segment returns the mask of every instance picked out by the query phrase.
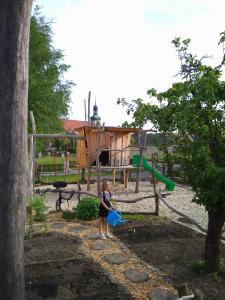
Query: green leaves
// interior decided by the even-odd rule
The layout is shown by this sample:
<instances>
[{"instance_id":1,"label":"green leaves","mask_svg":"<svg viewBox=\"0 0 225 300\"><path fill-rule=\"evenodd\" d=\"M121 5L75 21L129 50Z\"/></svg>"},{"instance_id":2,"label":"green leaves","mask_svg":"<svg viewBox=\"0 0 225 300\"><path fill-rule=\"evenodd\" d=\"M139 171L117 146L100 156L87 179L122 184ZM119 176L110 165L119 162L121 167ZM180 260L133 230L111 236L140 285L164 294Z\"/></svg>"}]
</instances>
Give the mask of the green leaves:
<instances>
[{"instance_id":1,"label":"green leaves","mask_svg":"<svg viewBox=\"0 0 225 300\"><path fill-rule=\"evenodd\" d=\"M78 204L76 211L76 216L78 219L85 220L90 220L97 219L99 210L99 199L98 199L91 197L85 197L87 198L83 198Z\"/></svg>"},{"instance_id":2,"label":"green leaves","mask_svg":"<svg viewBox=\"0 0 225 300\"><path fill-rule=\"evenodd\" d=\"M195 193L194 201L205 206L208 211L217 211L225 208L225 174L224 170L225 166L225 82L221 80L222 73L221 68L225 61L218 67L214 67L203 64L204 59L209 57L205 55L200 59L189 51L190 39L181 40L181 38L175 38L172 42L174 45L180 61L180 70L179 74L182 78L182 80L173 84L168 90L159 93L153 88L148 90L150 100L147 104L140 99L133 100L130 104L123 98L123 105L129 109L133 114L133 120L132 125L142 127L149 121L165 136L170 136L176 146L176 154L168 155L167 146L164 144L165 158L170 164L175 159L181 164L184 175L192 186ZM222 32L219 44L225 42L225 32ZM158 105L152 104L151 98L158 101Z\"/></svg>"},{"instance_id":3,"label":"green leaves","mask_svg":"<svg viewBox=\"0 0 225 300\"><path fill-rule=\"evenodd\" d=\"M69 70L70 66L63 63L64 56L62 51L53 47L52 36L51 22L42 17L38 8L37 8L31 19L30 32L29 61L29 84L28 101L29 111L33 111L36 123L37 131L39 133L44 133L60 131L61 127L60 118L65 118L68 114L71 94L71 90L74 84L70 81L64 81L64 74ZM28 128L31 128L30 123Z\"/></svg>"}]
</instances>

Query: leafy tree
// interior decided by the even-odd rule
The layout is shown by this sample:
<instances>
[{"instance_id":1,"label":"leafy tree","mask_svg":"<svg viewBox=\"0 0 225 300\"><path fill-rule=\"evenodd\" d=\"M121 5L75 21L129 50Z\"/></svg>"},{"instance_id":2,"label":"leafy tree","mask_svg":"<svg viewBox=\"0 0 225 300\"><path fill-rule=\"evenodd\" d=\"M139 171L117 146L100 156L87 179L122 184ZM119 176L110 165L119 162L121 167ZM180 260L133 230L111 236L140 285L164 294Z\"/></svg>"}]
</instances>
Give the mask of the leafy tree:
<instances>
[{"instance_id":1,"label":"leafy tree","mask_svg":"<svg viewBox=\"0 0 225 300\"><path fill-rule=\"evenodd\" d=\"M64 118L68 115L72 85L75 85L70 81L65 81L63 78L64 74L69 70L70 66L63 63L64 56L62 51L54 48L52 38L53 35L51 27L52 22L46 20L42 15L41 17L39 7L35 7L34 14L31 19L30 31L29 62L29 84L28 105L29 111L33 111L38 132L41 133L55 132L61 130L60 118Z\"/></svg>"},{"instance_id":2,"label":"leafy tree","mask_svg":"<svg viewBox=\"0 0 225 300\"><path fill-rule=\"evenodd\" d=\"M221 80L222 72L222 68L225 63L224 45L225 39L225 32L223 32L219 42L223 47L223 56L220 65L212 67L203 63L205 56L200 59L195 55L189 52L190 39L182 40L179 38L174 39L173 43L177 52L181 67L179 74L182 78L182 80L173 84L166 92L158 93L154 88L148 91L149 96L158 100L158 105L155 105L151 102L145 103L140 99L134 100L130 104L124 99L119 99L118 103L126 106L128 113L133 113L133 125L142 126L150 120L160 132L172 136L177 146L177 151L176 155L180 162L184 172L192 186L195 194L193 201L204 206L208 212L208 229L205 244L205 260L208 271L212 272L219 271L220 247L220 241L222 230L225 220L225 100L225 82Z\"/></svg>"}]
</instances>

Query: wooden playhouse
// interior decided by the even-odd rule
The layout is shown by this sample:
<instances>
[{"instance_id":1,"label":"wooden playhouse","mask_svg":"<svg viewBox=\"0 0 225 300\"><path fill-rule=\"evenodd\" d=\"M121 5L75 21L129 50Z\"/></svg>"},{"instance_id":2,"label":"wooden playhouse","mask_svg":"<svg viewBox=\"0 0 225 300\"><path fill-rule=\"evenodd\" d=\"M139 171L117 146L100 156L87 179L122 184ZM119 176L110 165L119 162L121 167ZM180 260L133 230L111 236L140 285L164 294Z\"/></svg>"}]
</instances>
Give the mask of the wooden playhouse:
<instances>
[{"instance_id":1,"label":"wooden playhouse","mask_svg":"<svg viewBox=\"0 0 225 300\"><path fill-rule=\"evenodd\" d=\"M92 167L96 166L97 162L97 158L99 155L99 162L102 168L112 169L113 173L113 181L115 181L115 171L121 169L119 170L124 170L124 176L128 177L128 170L133 168L130 164L130 151L129 151L131 135L133 133L139 133L139 129L135 128L109 127L104 127L104 131L101 133L98 126L84 126L76 129L78 136L84 136L86 140L76 140L76 163L78 168L85 168Z\"/></svg>"}]
</instances>

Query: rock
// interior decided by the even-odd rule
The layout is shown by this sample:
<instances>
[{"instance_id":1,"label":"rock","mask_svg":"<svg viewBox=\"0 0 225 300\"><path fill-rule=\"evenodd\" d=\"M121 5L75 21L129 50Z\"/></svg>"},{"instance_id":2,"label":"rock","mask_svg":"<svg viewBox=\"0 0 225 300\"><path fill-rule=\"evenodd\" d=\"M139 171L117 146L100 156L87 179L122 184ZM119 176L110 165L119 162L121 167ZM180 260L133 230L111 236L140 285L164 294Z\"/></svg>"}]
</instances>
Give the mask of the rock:
<instances>
[{"instance_id":1,"label":"rock","mask_svg":"<svg viewBox=\"0 0 225 300\"><path fill-rule=\"evenodd\" d=\"M132 268L125 270L124 273L125 277L135 283L139 283L148 281L149 279L149 275L147 273L138 271L139 270L131 269Z\"/></svg>"},{"instance_id":2,"label":"rock","mask_svg":"<svg viewBox=\"0 0 225 300\"><path fill-rule=\"evenodd\" d=\"M73 226L75 227L70 227L68 231L69 232L82 232L86 230L87 228L83 226Z\"/></svg>"},{"instance_id":3,"label":"rock","mask_svg":"<svg viewBox=\"0 0 225 300\"><path fill-rule=\"evenodd\" d=\"M60 229L64 227L66 225L63 223L54 223L50 226L54 229Z\"/></svg>"},{"instance_id":4,"label":"rock","mask_svg":"<svg viewBox=\"0 0 225 300\"><path fill-rule=\"evenodd\" d=\"M103 250L111 248L110 247L110 245L103 242L101 243L97 243L93 244L91 248L94 250Z\"/></svg>"},{"instance_id":5,"label":"rock","mask_svg":"<svg viewBox=\"0 0 225 300\"><path fill-rule=\"evenodd\" d=\"M160 288L156 288L152 290L149 294L149 299L152 300L177 300L178 298L177 296L166 290Z\"/></svg>"},{"instance_id":6,"label":"rock","mask_svg":"<svg viewBox=\"0 0 225 300\"><path fill-rule=\"evenodd\" d=\"M93 240L98 239L100 238L100 237L99 233L95 232L91 232L89 233L85 236L89 239L95 239Z\"/></svg>"},{"instance_id":7,"label":"rock","mask_svg":"<svg viewBox=\"0 0 225 300\"><path fill-rule=\"evenodd\" d=\"M128 258L127 258L121 254L119 253L110 253L112 254L108 254L102 257L102 259L112 264L122 264L127 262L128 260Z\"/></svg>"}]
</instances>

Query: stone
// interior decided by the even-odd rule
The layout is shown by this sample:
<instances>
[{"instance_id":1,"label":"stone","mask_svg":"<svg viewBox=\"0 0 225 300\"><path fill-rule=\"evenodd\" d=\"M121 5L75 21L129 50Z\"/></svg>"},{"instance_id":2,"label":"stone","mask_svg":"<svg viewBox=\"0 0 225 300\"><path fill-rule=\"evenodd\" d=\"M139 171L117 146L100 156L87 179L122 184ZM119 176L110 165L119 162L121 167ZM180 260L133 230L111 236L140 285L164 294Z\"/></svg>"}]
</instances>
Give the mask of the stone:
<instances>
[{"instance_id":1,"label":"stone","mask_svg":"<svg viewBox=\"0 0 225 300\"><path fill-rule=\"evenodd\" d=\"M91 248L94 250L103 250L111 248L110 247L110 245L106 243L102 242L103 243L97 243L93 244Z\"/></svg>"},{"instance_id":2,"label":"stone","mask_svg":"<svg viewBox=\"0 0 225 300\"><path fill-rule=\"evenodd\" d=\"M128 258L127 258L121 254L119 253L110 253L112 254L108 254L102 257L102 259L112 264L122 264L127 262L128 260Z\"/></svg>"},{"instance_id":3,"label":"stone","mask_svg":"<svg viewBox=\"0 0 225 300\"><path fill-rule=\"evenodd\" d=\"M86 230L86 227L82 226L76 226L72 227L73 226L69 227L68 233L69 232L82 232Z\"/></svg>"},{"instance_id":4,"label":"stone","mask_svg":"<svg viewBox=\"0 0 225 300\"><path fill-rule=\"evenodd\" d=\"M131 281L135 283L140 283L145 282L149 280L149 275L147 273L138 271L138 270L133 269L129 268L131 269L126 269L124 272L125 277Z\"/></svg>"},{"instance_id":5,"label":"stone","mask_svg":"<svg viewBox=\"0 0 225 300\"><path fill-rule=\"evenodd\" d=\"M156 288L152 290L149 294L149 299L152 300L178 300L178 297L170 292L166 290L160 288Z\"/></svg>"},{"instance_id":6,"label":"stone","mask_svg":"<svg viewBox=\"0 0 225 300\"><path fill-rule=\"evenodd\" d=\"M94 239L99 239L100 237L99 233L95 232L91 232L89 233L85 236L89 239L96 240Z\"/></svg>"},{"instance_id":7,"label":"stone","mask_svg":"<svg viewBox=\"0 0 225 300\"><path fill-rule=\"evenodd\" d=\"M54 223L50 226L55 229L60 229L64 227L66 225L63 223Z\"/></svg>"}]
</instances>

